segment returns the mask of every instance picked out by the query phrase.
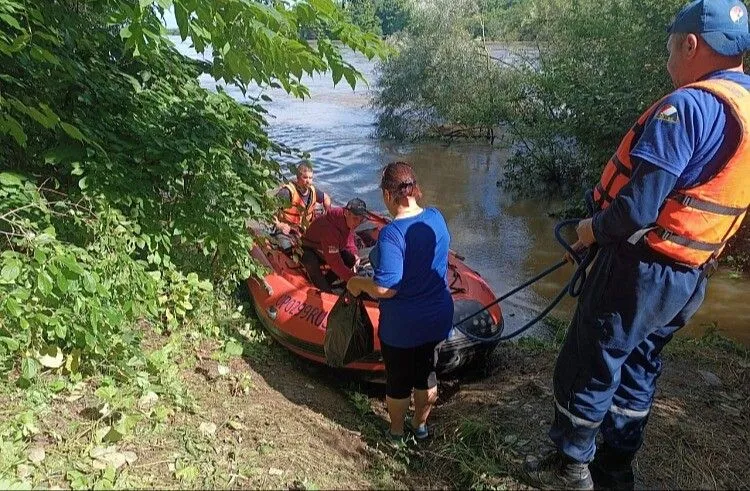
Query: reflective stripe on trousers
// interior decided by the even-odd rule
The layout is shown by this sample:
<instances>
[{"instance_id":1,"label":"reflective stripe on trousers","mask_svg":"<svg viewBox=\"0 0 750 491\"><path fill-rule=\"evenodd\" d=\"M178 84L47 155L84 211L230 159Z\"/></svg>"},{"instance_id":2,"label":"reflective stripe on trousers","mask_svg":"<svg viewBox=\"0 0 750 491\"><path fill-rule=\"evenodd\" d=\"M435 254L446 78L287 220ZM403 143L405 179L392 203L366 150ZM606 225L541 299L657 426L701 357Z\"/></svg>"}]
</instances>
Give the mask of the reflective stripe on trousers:
<instances>
[{"instance_id":1,"label":"reflective stripe on trousers","mask_svg":"<svg viewBox=\"0 0 750 491\"><path fill-rule=\"evenodd\" d=\"M702 303L706 282L700 270L669 265L647 258L640 247L624 243L602 248L592 267L557 360L554 374L555 420L548 434L558 448L574 460L586 463L594 458L596 435L600 429L608 444L614 448L635 452L640 447L661 366L660 352L676 331L682 327Z\"/></svg>"}]
</instances>

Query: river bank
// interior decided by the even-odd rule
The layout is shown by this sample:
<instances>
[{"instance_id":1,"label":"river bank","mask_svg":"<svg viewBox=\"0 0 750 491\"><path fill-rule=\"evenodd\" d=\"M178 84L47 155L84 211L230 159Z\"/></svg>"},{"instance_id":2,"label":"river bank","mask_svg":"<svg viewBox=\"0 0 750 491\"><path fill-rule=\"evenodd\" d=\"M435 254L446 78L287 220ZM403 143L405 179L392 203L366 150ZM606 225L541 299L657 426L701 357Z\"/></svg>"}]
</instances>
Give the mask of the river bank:
<instances>
[{"instance_id":1,"label":"river bank","mask_svg":"<svg viewBox=\"0 0 750 491\"><path fill-rule=\"evenodd\" d=\"M41 378L38 386L23 391L8 383L0 394L4 417L0 429L0 487L147 487L319 489L517 487L523 455L538 451L546 443L544 435L552 415L551 374L557 346L530 339L498 347L488 373L463 373L460 378L441 381L441 399L433 415L433 436L426 444L411 442L401 450L390 447L380 437L385 420L382 386L363 384L289 354L264 336L248 317L248 327L219 342L148 333L145 342L152 362L171 361L161 384L143 388L140 381L119 380L116 374L63 385L53 373ZM740 488L750 486L750 454L746 443L750 438L750 352L713 333L699 339L678 338L665 350L666 365L649 425L646 442L635 466L639 485L646 488Z\"/></svg>"}]
</instances>

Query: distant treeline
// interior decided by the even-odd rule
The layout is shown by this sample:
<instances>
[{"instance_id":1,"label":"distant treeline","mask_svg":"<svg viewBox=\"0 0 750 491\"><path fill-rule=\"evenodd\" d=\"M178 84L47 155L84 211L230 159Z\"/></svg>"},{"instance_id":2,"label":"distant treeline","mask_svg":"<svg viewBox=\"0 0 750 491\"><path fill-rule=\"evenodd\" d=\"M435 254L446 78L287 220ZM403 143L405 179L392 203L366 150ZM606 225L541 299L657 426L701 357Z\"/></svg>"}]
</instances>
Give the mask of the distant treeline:
<instances>
[{"instance_id":1,"label":"distant treeline","mask_svg":"<svg viewBox=\"0 0 750 491\"><path fill-rule=\"evenodd\" d=\"M527 41L535 39L538 30L533 18L533 13L537 8L535 0L477 0L472 2L456 2L461 7L455 20L460 24L473 36L494 40L518 40ZM343 10L348 13L352 22L364 30L375 34L387 36L416 26L424 12L434 8L439 2L432 1L422 2L415 0L341 0L340 4Z\"/></svg>"}]
</instances>

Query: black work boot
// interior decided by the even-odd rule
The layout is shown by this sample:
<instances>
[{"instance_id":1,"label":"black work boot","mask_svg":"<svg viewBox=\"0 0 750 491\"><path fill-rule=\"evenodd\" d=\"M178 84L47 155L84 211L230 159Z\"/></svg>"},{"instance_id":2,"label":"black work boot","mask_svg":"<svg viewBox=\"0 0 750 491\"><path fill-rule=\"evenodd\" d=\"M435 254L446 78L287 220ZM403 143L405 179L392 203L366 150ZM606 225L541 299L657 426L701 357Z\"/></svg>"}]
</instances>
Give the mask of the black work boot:
<instances>
[{"instance_id":1,"label":"black work boot","mask_svg":"<svg viewBox=\"0 0 750 491\"><path fill-rule=\"evenodd\" d=\"M558 451L554 450L539 458L527 458L524 467L525 483L540 489L557 489L590 490L594 489L592 478L587 464L574 461Z\"/></svg>"},{"instance_id":2,"label":"black work boot","mask_svg":"<svg viewBox=\"0 0 750 491\"><path fill-rule=\"evenodd\" d=\"M596 489L610 489L620 491L628 491L634 489L634 475L632 464L635 454L634 452L626 452L616 449L604 444L597 451L594 459L590 466L592 476Z\"/></svg>"}]
</instances>

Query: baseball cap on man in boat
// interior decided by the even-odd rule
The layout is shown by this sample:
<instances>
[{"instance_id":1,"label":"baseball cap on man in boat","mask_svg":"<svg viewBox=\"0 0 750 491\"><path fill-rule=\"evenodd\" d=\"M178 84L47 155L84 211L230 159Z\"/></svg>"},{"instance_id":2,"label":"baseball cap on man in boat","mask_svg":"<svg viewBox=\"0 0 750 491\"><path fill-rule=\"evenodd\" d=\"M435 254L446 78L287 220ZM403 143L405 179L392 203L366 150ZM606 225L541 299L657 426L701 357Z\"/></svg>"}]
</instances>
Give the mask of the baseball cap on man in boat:
<instances>
[{"instance_id":1,"label":"baseball cap on man in boat","mask_svg":"<svg viewBox=\"0 0 750 491\"><path fill-rule=\"evenodd\" d=\"M360 216L366 216L368 212L366 207L366 203L362 199L358 198L354 198L349 201L344 208L354 214Z\"/></svg>"}]
</instances>

